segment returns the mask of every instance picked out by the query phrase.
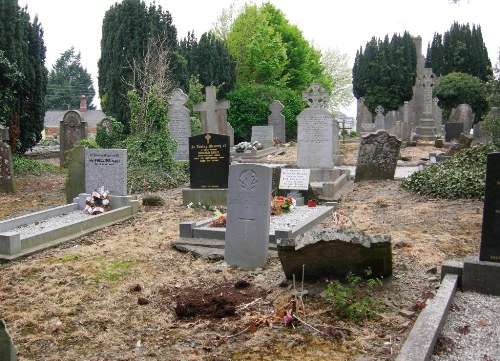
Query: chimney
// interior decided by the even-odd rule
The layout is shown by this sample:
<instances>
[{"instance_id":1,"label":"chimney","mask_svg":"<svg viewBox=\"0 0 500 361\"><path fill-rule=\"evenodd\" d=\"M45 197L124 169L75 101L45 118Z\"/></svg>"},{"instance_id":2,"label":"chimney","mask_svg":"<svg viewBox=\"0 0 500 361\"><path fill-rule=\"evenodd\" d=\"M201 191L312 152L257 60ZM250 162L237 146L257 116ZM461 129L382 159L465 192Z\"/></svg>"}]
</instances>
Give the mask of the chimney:
<instances>
[{"instance_id":1,"label":"chimney","mask_svg":"<svg viewBox=\"0 0 500 361\"><path fill-rule=\"evenodd\" d=\"M86 96L84 95L82 95L80 99L80 112L85 112L87 107L86 100Z\"/></svg>"}]
</instances>

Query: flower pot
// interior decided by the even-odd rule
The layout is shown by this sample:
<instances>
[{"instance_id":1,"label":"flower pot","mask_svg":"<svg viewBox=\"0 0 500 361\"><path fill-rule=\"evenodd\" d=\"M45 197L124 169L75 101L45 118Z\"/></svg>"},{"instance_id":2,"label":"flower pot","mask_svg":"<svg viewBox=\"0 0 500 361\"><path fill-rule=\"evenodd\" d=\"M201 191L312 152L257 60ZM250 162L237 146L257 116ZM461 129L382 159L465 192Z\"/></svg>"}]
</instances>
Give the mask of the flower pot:
<instances>
[{"instance_id":1,"label":"flower pot","mask_svg":"<svg viewBox=\"0 0 500 361\"><path fill-rule=\"evenodd\" d=\"M316 207L317 203L317 200L308 200L308 207Z\"/></svg>"}]
</instances>

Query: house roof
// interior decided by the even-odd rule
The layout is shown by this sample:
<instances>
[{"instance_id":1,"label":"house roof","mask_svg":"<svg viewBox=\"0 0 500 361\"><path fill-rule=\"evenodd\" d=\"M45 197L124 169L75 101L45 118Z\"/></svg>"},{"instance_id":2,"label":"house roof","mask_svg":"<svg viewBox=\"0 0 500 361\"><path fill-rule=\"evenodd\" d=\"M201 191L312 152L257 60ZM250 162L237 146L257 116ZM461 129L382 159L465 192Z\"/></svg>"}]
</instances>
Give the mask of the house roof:
<instances>
[{"instance_id":1,"label":"house roof","mask_svg":"<svg viewBox=\"0 0 500 361\"><path fill-rule=\"evenodd\" d=\"M63 121L64 116L68 110L49 110L45 113L44 122L44 126L50 128L59 127L61 121ZM82 115L85 122L87 122L88 126L94 129L102 119L106 118L106 114L101 110L87 110L84 112L80 112L76 110L78 112Z\"/></svg>"}]
</instances>

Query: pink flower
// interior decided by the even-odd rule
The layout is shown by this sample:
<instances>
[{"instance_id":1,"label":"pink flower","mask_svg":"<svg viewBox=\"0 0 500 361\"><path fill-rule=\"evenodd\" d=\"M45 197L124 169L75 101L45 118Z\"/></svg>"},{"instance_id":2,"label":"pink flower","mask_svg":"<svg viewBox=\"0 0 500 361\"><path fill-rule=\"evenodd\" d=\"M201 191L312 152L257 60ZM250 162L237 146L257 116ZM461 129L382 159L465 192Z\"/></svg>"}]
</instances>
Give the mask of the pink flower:
<instances>
[{"instance_id":1,"label":"pink flower","mask_svg":"<svg viewBox=\"0 0 500 361\"><path fill-rule=\"evenodd\" d=\"M292 309L288 310L286 315L284 317L284 323L286 326L290 325L293 321L293 320Z\"/></svg>"}]
</instances>

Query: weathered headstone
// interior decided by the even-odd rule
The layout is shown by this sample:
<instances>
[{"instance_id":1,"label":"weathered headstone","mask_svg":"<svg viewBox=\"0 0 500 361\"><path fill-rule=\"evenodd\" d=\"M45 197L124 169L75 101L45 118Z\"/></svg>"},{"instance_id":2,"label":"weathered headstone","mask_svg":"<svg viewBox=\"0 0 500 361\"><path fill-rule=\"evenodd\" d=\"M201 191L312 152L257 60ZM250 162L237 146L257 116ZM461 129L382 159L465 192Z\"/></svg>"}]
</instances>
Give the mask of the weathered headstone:
<instances>
[{"instance_id":1,"label":"weathered headstone","mask_svg":"<svg viewBox=\"0 0 500 361\"><path fill-rule=\"evenodd\" d=\"M396 123L398 118L398 112L393 110L388 112L387 113L385 117L385 130L386 130L391 134L395 134Z\"/></svg>"},{"instance_id":2,"label":"weathered headstone","mask_svg":"<svg viewBox=\"0 0 500 361\"><path fill-rule=\"evenodd\" d=\"M271 113L268 117L268 125L273 127L274 137L278 138L280 143L286 143L285 126L285 117L281 112L284 108L283 104L279 100L275 100L268 106Z\"/></svg>"},{"instance_id":3,"label":"weathered headstone","mask_svg":"<svg viewBox=\"0 0 500 361\"><path fill-rule=\"evenodd\" d=\"M469 135L473 125L474 115L471 107L467 104L461 104L454 108L453 108L449 119L449 123L463 123L463 132L467 135Z\"/></svg>"},{"instance_id":4,"label":"weathered headstone","mask_svg":"<svg viewBox=\"0 0 500 361\"><path fill-rule=\"evenodd\" d=\"M480 122L476 123L473 128L474 129L473 134L473 144L486 144L491 143L493 139L491 133L486 130L484 126L484 122ZM492 107L489 113L488 114L489 117L500 117L500 108L498 107Z\"/></svg>"},{"instance_id":5,"label":"weathered headstone","mask_svg":"<svg viewBox=\"0 0 500 361\"><path fill-rule=\"evenodd\" d=\"M437 83L437 76L433 73L431 68L424 68L422 74L417 77L417 85L420 86L423 91L423 109L421 117L418 124L415 128L416 135L416 139L433 140L437 137L437 131L433 117L433 105L434 105L432 93L433 88Z\"/></svg>"},{"instance_id":6,"label":"weathered headstone","mask_svg":"<svg viewBox=\"0 0 500 361\"><path fill-rule=\"evenodd\" d=\"M234 129L229 122L228 124L227 122L227 126L228 130L227 134L230 138L230 145L231 147L234 146Z\"/></svg>"},{"instance_id":7,"label":"weathered headstone","mask_svg":"<svg viewBox=\"0 0 500 361\"><path fill-rule=\"evenodd\" d=\"M391 135L386 131L381 130L376 133L369 134L362 137L358 154L357 165L355 175L355 182L367 180L375 180L394 179L394 175L402 141Z\"/></svg>"},{"instance_id":8,"label":"weathered headstone","mask_svg":"<svg viewBox=\"0 0 500 361\"><path fill-rule=\"evenodd\" d=\"M66 201L68 204L73 202L73 199L82 193L85 193L85 147L82 145L78 145L73 148L67 155L66 164L67 164L68 174L65 185Z\"/></svg>"},{"instance_id":9,"label":"weathered headstone","mask_svg":"<svg viewBox=\"0 0 500 361\"><path fill-rule=\"evenodd\" d=\"M500 262L500 152L496 152L487 154L487 166L485 192L482 229L479 260L481 261Z\"/></svg>"},{"instance_id":10,"label":"weathered headstone","mask_svg":"<svg viewBox=\"0 0 500 361\"><path fill-rule=\"evenodd\" d=\"M189 140L190 189L208 189L227 188L228 184L228 179L230 159L230 153L229 136L218 134L208 133L190 137Z\"/></svg>"},{"instance_id":11,"label":"weathered headstone","mask_svg":"<svg viewBox=\"0 0 500 361\"><path fill-rule=\"evenodd\" d=\"M229 101L217 101L216 96L216 90L215 86L206 86L206 102L202 103L197 103L193 105L193 110L200 112L202 127L202 132L205 133L228 134L227 123L227 109L229 109L230 105Z\"/></svg>"},{"instance_id":12,"label":"weathered headstone","mask_svg":"<svg viewBox=\"0 0 500 361\"><path fill-rule=\"evenodd\" d=\"M227 206L227 223L225 237L225 260L228 264L246 269L253 269L259 267L264 267L267 261L269 242L270 218L270 205L272 170L266 166L251 164L238 164L230 166L229 175L229 182Z\"/></svg>"},{"instance_id":13,"label":"weathered headstone","mask_svg":"<svg viewBox=\"0 0 500 361\"><path fill-rule=\"evenodd\" d=\"M438 105L439 100L436 96L435 98L434 96L433 101L432 116L434 120L434 124L438 136L442 136L442 128L443 124L442 117L442 111L440 107Z\"/></svg>"},{"instance_id":14,"label":"weathered headstone","mask_svg":"<svg viewBox=\"0 0 500 361\"><path fill-rule=\"evenodd\" d=\"M61 167L65 166L66 152L75 146L79 141L87 138L87 124L84 120L82 113L77 111L71 110L66 112L63 118L63 121L60 122L60 165Z\"/></svg>"},{"instance_id":15,"label":"weathered headstone","mask_svg":"<svg viewBox=\"0 0 500 361\"><path fill-rule=\"evenodd\" d=\"M85 193L90 193L102 187L107 191L109 191L110 195L123 196L127 195L127 149L85 149Z\"/></svg>"},{"instance_id":16,"label":"weathered headstone","mask_svg":"<svg viewBox=\"0 0 500 361\"><path fill-rule=\"evenodd\" d=\"M384 111L385 111L383 107L380 105L378 106L377 106L375 110L376 114L375 119L375 129L376 131L380 130L384 130L386 129Z\"/></svg>"},{"instance_id":17,"label":"weathered headstone","mask_svg":"<svg viewBox=\"0 0 500 361\"><path fill-rule=\"evenodd\" d=\"M168 112L169 121L168 126L170 133L171 139L175 140L177 144L177 148L173 156L176 160L189 160L189 147L188 140L191 135L190 116L190 111L184 106L188 100L188 96L179 88L175 88L171 94L167 101L170 106Z\"/></svg>"},{"instance_id":18,"label":"weathered headstone","mask_svg":"<svg viewBox=\"0 0 500 361\"><path fill-rule=\"evenodd\" d=\"M356 127L360 133L370 132L372 130L365 130L364 126L365 124L372 125L373 123L373 116L364 103L364 98L362 97L357 100L357 103Z\"/></svg>"},{"instance_id":19,"label":"weathered headstone","mask_svg":"<svg viewBox=\"0 0 500 361\"><path fill-rule=\"evenodd\" d=\"M0 126L0 193L14 193L15 191L14 177L12 160L12 156L11 147L5 142L9 140L9 128L5 128Z\"/></svg>"},{"instance_id":20,"label":"weathered headstone","mask_svg":"<svg viewBox=\"0 0 500 361\"><path fill-rule=\"evenodd\" d=\"M102 129L108 137L111 137L113 135L114 131L112 122L108 118L104 118L98 123L97 124L97 130L98 130Z\"/></svg>"},{"instance_id":21,"label":"weathered headstone","mask_svg":"<svg viewBox=\"0 0 500 361\"><path fill-rule=\"evenodd\" d=\"M447 142L456 141L460 138L460 134L462 134L464 130L464 124L462 123L446 123L445 126L445 141Z\"/></svg>"},{"instance_id":22,"label":"weathered headstone","mask_svg":"<svg viewBox=\"0 0 500 361\"><path fill-rule=\"evenodd\" d=\"M273 133L274 128L271 126L252 126L251 140L252 142L257 141L261 143L264 149L268 148L273 147L274 131Z\"/></svg>"},{"instance_id":23,"label":"weathered headstone","mask_svg":"<svg viewBox=\"0 0 500 361\"><path fill-rule=\"evenodd\" d=\"M300 113L297 118L298 122L297 143L297 164L299 168L332 168L334 164L333 129L333 124L334 120L331 114L323 108L327 102L329 97L328 93L319 83L313 83L303 94L303 100L307 102L309 106Z\"/></svg>"},{"instance_id":24,"label":"weathered headstone","mask_svg":"<svg viewBox=\"0 0 500 361\"><path fill-rule=\"evenodd\" d=\"M17 354L16 349L13 343L10 335L7 329L5 322L2 320L0 320L0 360L5 361L17 361Z\"/></svg>"}]
</instances>

